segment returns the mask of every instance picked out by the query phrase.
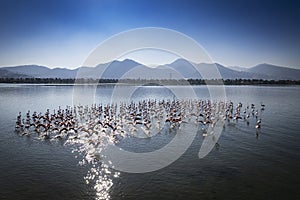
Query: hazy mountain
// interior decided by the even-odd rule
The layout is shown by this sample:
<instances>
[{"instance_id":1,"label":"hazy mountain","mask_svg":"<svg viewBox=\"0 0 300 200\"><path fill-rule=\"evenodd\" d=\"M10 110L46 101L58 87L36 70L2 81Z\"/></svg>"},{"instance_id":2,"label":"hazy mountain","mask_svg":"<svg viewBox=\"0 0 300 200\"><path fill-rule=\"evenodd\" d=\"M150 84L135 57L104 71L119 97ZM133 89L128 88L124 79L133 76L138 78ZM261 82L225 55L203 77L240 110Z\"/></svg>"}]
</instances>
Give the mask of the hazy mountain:
<instances>
[{"instance_id":1,"label":"hazy mountain","mask_svg":"<svg viewBox=\"0 0 300 200\"><path fill-rule=\"evenodd\" d=\"M241 71L247 71L248 69L244 67L236 66L227 66L227 68L237 71L243 72Z\"/></svg>"},{"instance_id":2,"label":"hazy mountain","mask_svg":"<svg viewBox=\"0 0 300 200\"><path fill-rule=\"evenodd\" d=\"M0 68L0 78L29 78L32 76L28 76L23 74L15 73L5 69Z\"/></svg>"},{"instance_id":3,"label":"hazy mountain","mask_svg":"<svg viewBox=\"0 0 300 200\"><path fill-rule=\"evenodd\" d=\"M267 78L266 79L282 80L286 79L287 80L300 80L300 71L299 69L295 69L278 66L273 65L269 64L259 64L247 70L249 72L259 75L263 75Z\"/></svg>"},{"instance_id":4,"label":"hazy mountain","mask_svg":"<svg viewBox=\"0 0 300 200\"><path fill-rule=\"evenodd\" d=\"M168 77L166 78L174 78L175 74L177 74L183 78L191 78L198 79L202 78L201 74L196 70L196 64L188 61L184 59L178 59L173 62L169 64L162 66L161 67L161 68L164 67L170 71L171 74L172 70L169 69L172 69L174 70L172 74Z\"/></svg>"},{"instance_id":5,"label":"hazy mountain","mask_svg":"<svg viewBox=\"0 0 300 200\"><path fill-rule=\"evenodd\" d=\"M126 76L126 73L130 73L130 70L132 70L136 68L136 67L147 68L147 67L139 63L129 59L126 59L122 61L114 61L108 64L101 64L96 67L97 69L101 69L102 67L106 67L101 77L104 78L111 78L118 79L124 77L122 76ZM139 77L134 77L137 78Z\"/></svg>"},{"instance_id":6,"label":"hazy mountain","mask_svg":"<svg viewBox=\"0 0 300 200\"><path fill-rule=\"evenodd\" d=\"M81 67L76 69L76 76L74 77L81 78L91 78L95 79L99 78L106 79L119 79L131 70L137 67L137 66L141 66L146 67L132 60L126 59L127 60L119 61L115 61L108 63L104 64L100 64L95 67Z\"/></svg>"},{"instance_id":7,"label":"hazy mountain","mask_svg":"<svg viewBox=\"0 0 300 200\"><path fill-rule=\"evenodd\" d=\"M26 75L26 76L38 78L72 78L76 77L77 71L64 68L58 68L50 69L44 66L32 65L22 65L24 66L6 67L0 68L6 70L13 73Z\"/></svg>"},{"instance_id":8,"label":"hazy mountain","mask_svg":"<svg viewBox=\"0 0 300 200\"><path fill-rule=\"evenodd\" d=\"M51 69L50 75L52 76L49 78L75 78L77 73L78 69L70 70L71 69L61 68L53 68L55 69ZM47 77L47 73L46 75L43 76Z\"/></svg>"},{"instance_id":9,"label":"hazy mountain","mask_svg":"<svg viewBox=\"0 0 300 200\"><path fill-rule=\"evenodd\" d=\"M206 63L194 64L196 63L191 63L183 59L179 59L168 65L167 66L174 69L185 78L192 78L197 79L201 78L208 79L217 79L221 77L224 79L249 79L253 78L253 74L252 74L248 72L241 72L230 69L223 66L219 64L215 63L210 64Z\"/></svg>"},{"instance_id":10,"label":"hazy mountain","mask_svg":"<svg viewBox=\"0 0 300 200\"><path fill-rule=\"evenodd\" d=\"M124 74L137 66L142 65L132 60L127 60L121 61L114 61L110 63L100 64L95 67L80 67L76 69L57 68L51 69L44 66L33 65L29 65L10 67L4 67L0 69L5 70L8 72L15 73L37 78L93 78L95 79L100 77L103 78L110 78L116 79L121 78Z\"/></svg>"},{"instance_id":11,"label":"hazy mountain","mask_svg":"<svg viewBox=\"0 0 300 200\"><path fill-rule=\"evenodd\" d=\"M263 64L241 71L234 70L219 64L213 64L201 63L199 64L191 63L183 59L179 59L167 65L161 65L154 68L148 67L132 60L127 59L122 61L115 61L104 64L100 64L95 67L80 67L76 69L57 68L51 69L43 66L33 65L29 65L10 67L6 67L0 68L0 77L11 77L15 78L22 77L49 78L92 78L94 79L99 78L116 79L125 78L134 79L138 78L143 79L147 78L150 79L179 79L183 78L188 79L188 78L199 79L203 78L206 79L214 79L222 77L224 79L273 79L277 80L281 79L296 80L300 80L300 70L276 66L267 64Z\"/></svg>"},{"instance_id":12,"label":"hazy mountain","mask_svg":"<svg viewBox=\"0 0 300 200\"><path fill-rule=\"evenodd\" d=\"M201 71L206 75L207 79L215 79L220 77L220 76L224 79L251 79L253 78L252 74L251 74L247 72L241 72L237 71L227 68L222 65L215 63L217 64L210 64L200 63L202 64L198 64L200 71ZM219 73L221 75L217 76L216 75L214 75Z\"/></svg>"},{"instance_id":13,"label":"hazy mountain","mask_svg":"<svg viewBox=\"0 0 300 200\"><path fill-rule=\"evenodd\" d=\"M300 80L300 69L295 69L266 64L262 64L248 69L247 68L237 67L241 70L234 70L217 63L208 64L204 63L197 64L191 63L183 59L179 59L166 66L174 69L178 72L183 75L184 78L197 78L212 79L219 78L220 76L224 79L262 79L273 80L271 79L278 80L282 79L291 80Z\"/></svg>"},{"instance_id":14,"label":"hazy mountain","mask_svg":"<svg viewBox=\"0 0 300 200\"><path fill-rule=\"evenodd\" d=\"M3 69L13 73L21 74L33 77L38 77L43 74L45 75L49 74L51 70L48 68L43 66L33 65L24 65L24 66L6 67L1 68Z\"/></svg>"}]
</instances>

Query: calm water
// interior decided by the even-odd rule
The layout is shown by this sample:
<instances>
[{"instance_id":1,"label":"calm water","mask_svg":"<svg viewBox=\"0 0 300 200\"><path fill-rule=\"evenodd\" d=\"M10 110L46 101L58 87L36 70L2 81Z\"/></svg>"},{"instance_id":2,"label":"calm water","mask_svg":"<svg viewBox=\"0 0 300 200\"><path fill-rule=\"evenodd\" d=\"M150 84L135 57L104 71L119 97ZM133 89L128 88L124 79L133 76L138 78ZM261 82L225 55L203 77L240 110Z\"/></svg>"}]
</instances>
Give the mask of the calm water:
<instances>
[{"instance_id":1,"label":"calm water","mask_svg":"<svg viewBox=\"0 0 300 200\"><path fill-rule=\"evenodd\" d=\"M300 173L300 103L300 87L230 86L226 86L227 99L237 103L243 101L244 105L253 103L258 105L262 102L267 105L262 117L262 127L258 136L252 122L249 127L244 123L240 123L234 127L226 127L218 142L220 146L212 150L209 155L202 159L198 159L198 154L203 138L201 134L197 135L189 149L176 161L163 169L153 172L141 174L120 173L119 177L112 180L113 186L109 192L111 199L272 199L300 199ZM0 199L92 199L96 197L93 187L86 184L83 178L88 173L89 165L79 165L80 157L75 158L76 154L72 153L70 146L66 146L61 142L40 141L32 137L22 137L14 132L16 116L20 110L25 114L27 110L45 112L47 108L56 109L60 106L72 105L74 101L73 87L69 86L13 85L0 85ZM163 134L159 137L140 139L128 138L120 142L120 146L137 152L153 150L160 147L172 139L173 134ZM142 87L135 90L132 96L132 100L147 98L173 98L174 94L170 90L160 87ZM113 86L102 86L97 88L94 98L96 102L108 103L113 90ZM209 94L205 86L193 87L199 97L205 99L209 98ZM76 98L86 99L88 103L89 92L94 87L82 87ZM118 101L123 99L113 99Z\"/></svg>"}]
</instances>

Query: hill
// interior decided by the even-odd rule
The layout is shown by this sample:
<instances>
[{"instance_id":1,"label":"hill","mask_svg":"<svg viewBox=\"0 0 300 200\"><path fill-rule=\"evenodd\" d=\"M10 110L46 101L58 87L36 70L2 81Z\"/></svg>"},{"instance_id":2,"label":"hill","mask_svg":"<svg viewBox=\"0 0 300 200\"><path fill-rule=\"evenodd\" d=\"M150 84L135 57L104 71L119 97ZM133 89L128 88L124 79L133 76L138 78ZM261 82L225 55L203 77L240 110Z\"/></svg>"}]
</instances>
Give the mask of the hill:
<instances>
[{"instance_id":1,"label":"hill","mask_svg":"<svg viewBox=\"0 0 300 200\"><path fill-rule=\"evenodd\" d=\"M108 79L183 79L215 79L219 78L226 79L253 79L276 80L300 80L300 70L267 64L260 64L249 69L239 70L234 70L217 63L202 63L196 64L183 59L179 59L167 65L161 65L154 68L148 67L132 60L127 59L122 61L113 61L109 63L100 64L95 67L80 67L75 69L59 68L50 69L48 67L36 65L27 65L11 67L4 67L0 68L0 78L25 78L29 77L38 78L56 78L65 79L86 78L99 79L97 78Z\"/></svg>"},{"instance_id":2,"label":"hill","mask_svg":"<svg viewBox=\"0 0 300 200\"><path fill-rule=\"evenodd\" d=\"M298 69L294 69L285 67L277 66L269 64L263 63L265 64L260 64L253 67L247 70L247 71L257 75L262 75L267 77L267 79L282 80L300 80L300 70Z\"/></svg>"}]
</instances>

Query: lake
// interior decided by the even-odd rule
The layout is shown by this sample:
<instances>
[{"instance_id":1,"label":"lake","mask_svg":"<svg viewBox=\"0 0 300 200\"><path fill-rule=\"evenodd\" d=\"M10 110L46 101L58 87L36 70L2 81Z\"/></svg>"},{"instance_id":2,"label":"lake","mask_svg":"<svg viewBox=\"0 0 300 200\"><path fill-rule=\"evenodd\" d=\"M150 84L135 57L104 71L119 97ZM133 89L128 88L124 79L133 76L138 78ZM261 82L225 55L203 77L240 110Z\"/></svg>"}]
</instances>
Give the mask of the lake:
<instances>
[{"instance_id":1,"label":"lake","mask_svg":"<svg viewBox=\"0 0 300 200\"><path fill-rule=\"evenodd\" d=\"M197 133L192 143L179 159L164 168L149 173L128 173L111 169L112 174L118 174L108 178L113 184L106 192L110 199L300 199L300 171L300 114L300 86L225 86L226 99L235 103L242 102L244 106L253 104L258 105L262 103L266 105L262 115L262 126L258 133L255 127L255 122L251 121L249 126L242 122L234 126L227 126L223 131L218 141L219 145L203 158L199 160L198 153L204 138L201 133ZM32 136L28 137L22 137L14 131L16 118L20 110L24 115L28 110L44 113L48 109L53 110L60 106L64 108L78 102L84 104L93 102L106 104L112 102L129 101L137 101L143 99L171 99L178 96L172 92L172 87L180 91L186 91L188 86L173 86L169 88L157 86L147 86L143 87L125 86L126 90L133 91L127 99L120 95L112 98L114 90L114 85L90 86L79 86L75 96L73 86L52 85L0 84L0 126L0 199L16 199L20 200L31 199L80 199L84 200L102 198L95 191L94 184L87 184L84 178L94 166L81 164L82 156L71 151L75 148L60 141L42 141ZM122 139L119 143L119 147L135 152L146 152L161 148L169 142L177 133L162 133L156 136L148 138L138 138L130 137ZM210 93L205 86L193 86L193 90L198 98L209 99ZM190 133L180 133L182 137Z\"/></svg>"}]
</instances>

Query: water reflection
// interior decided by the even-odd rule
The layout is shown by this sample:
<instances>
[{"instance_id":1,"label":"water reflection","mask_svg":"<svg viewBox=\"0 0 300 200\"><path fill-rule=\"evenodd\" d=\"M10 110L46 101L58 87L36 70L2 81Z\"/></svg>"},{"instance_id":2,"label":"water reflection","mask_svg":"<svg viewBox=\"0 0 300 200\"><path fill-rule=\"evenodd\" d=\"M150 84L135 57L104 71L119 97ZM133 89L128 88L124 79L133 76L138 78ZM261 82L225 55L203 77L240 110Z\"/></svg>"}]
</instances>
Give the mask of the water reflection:
<instances>
[{"instance_id":1,"label":"water reflection","mask_svg":"<svg viewBox=\"0 0 300 200\"><path fill-rule=\"evenodd\" d=\"M103 133L97 134L95 133L89 136L85 137L84 132L74 137L70 137L66 140L65 145L71 146L72 150L72 153L78 153L82 159L79 161L79 165L84 166L88 166L89 170L84 178L86 184L91 186L96 192L96 200L101 200L105 199L106 200L110 199L110 193L109 195L110 190L113 185L113 179L119 177L120 173L118 172L114 172L111 168L112 163L110 162L110 166L101 162L101 159L103 155L101 152L108 144L112 144L114 142L112 138L108 135Z\"/></svg>"}]
</instances>

